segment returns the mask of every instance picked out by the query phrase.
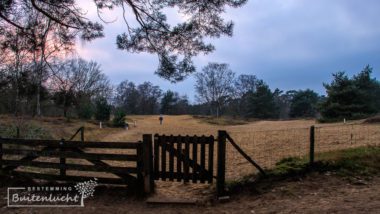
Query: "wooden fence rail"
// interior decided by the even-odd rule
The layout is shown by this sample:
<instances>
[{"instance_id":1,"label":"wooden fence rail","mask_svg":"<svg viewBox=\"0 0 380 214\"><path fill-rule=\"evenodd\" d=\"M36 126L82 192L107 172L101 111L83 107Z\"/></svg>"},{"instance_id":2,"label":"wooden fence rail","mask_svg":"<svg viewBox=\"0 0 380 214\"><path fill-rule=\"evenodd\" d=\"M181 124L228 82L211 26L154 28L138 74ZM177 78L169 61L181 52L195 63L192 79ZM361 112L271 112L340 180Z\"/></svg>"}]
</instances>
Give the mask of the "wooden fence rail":
<instances>
[{"instance_id":1,"label":"wooden fence rail","mask_svg":"<svg viewBox=\"0 0 380 214\"><path fill-rule=\"evenodd\" d=\"M56 140L32 140L22 139L0 138L0 169L3 171L29 177L35 179L65 181L71 182L88 180L94 177L87 172L98 172L114 175L111 177L98 177L98 182L108 184L122 184L136 187L143 192L143 188L142 159L143 144L140 142L91 142ZM85 160L88 164L67 163L67 159ZM124 162L123 166L111 165L103 160L119 161ZM22 169L18 167L28 167L39 168L38 173ZM70 175L66 174L68 170L81 172L81 176ZM52 174L50 169L59 170L59 174ZM119 154L109 152L115 149ZM100 151L90 152L95 149L101 149ZM35 160L40 158L46 161ZM129 154L122 154L127 151ZM52 160L51 158L58 160L56 161Z\"/></svg>"},{"instance_id":2,"label":"wooden fence rail","mask_svg":"<svg viewBox=\"0 0 380 214\"><path fill-rule=\"evenodd\" d=\"M0 167L2 171L15 173L37 179L64 181L82 181L91 179L89 172L112 174L112 177L98 177L99 183L112 184L120 184L135 187L139 194L154 192L154 180L201 183L213 183L214 177L216 181L217 196L225 196L226 146L227 140L249 161L262 172L264 172L233 140L226 131L218 131L218 137L208 136L191 136L143 135L143 141L135 142L84 142L84 128L80 127L71 139L81 132L81 141L49 140L41 140L0 138ZM32 172L19 167L28 167L39 168L38 173ZM83 160L88 164L72 163L70 159ZM47 173L47 169L56 170L57 174ZM114 161L124 163L116 165L105 161ZM77 171L81 172L80 176L75 176L71 171Z\"/></svg>"}]
</instances>

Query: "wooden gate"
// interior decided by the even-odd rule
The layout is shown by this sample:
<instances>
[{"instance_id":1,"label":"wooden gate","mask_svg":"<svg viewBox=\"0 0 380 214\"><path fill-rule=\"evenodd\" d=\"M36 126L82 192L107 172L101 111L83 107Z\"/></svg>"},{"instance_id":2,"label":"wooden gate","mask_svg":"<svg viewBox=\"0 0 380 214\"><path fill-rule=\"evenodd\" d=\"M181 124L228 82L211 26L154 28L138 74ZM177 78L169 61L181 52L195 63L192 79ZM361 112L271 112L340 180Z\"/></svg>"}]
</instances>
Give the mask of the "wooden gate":
<instances>
[{"instance_id":1,"label":"wooden gate","mask_svg":"<svg viewBox=\"0 0 380 214\"><path fill-rule=\"evenodd\" d=\"M0 170L4 172L25 176L35 179L76 182L89 180L95 177L90 173L113 174L110 176L105 176L97 177L99 183L125 185L143 187L142 162L142 142L89 142L75 141L53 140L35 140L0 138ZM25 167L31 167L36 168L36 172L24 170ZM120 163L120 165L115 165L105 161L115 161ZM117 153L110 152L109 150L117 150ZM71 163L66 163L68 159ZM87 161L87 165L82 163ZM79 176L76 175L80 172Z\"/></svg>"},{"instance_id":2,"label":"wooden gate","mask_svg":"<svg viewBox=\"0 0 380 214\"><path fill-rule=\"evenodd\" d=\"M155 134L154 139L154 180L160 180L158 179L173 181L180 181L197 183L198 182L203 183L207 182L212 184L214 175L214 137L212 136L175 136L172 135L168 136Z\"/></svg>"}]
</instances>

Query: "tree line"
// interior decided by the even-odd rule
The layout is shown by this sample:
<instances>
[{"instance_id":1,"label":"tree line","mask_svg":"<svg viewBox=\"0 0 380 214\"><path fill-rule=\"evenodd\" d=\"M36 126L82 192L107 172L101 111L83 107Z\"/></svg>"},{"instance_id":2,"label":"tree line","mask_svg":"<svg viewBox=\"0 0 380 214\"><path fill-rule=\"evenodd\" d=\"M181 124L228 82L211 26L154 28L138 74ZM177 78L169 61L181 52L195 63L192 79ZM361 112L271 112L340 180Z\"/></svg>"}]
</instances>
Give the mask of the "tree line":
<instances>
[{"instance_id":1,"label":"tree line","mask_svg":"<svg viewBox=\"0 0 380 214\"><path fill-rule=\"evenodd\" d=\"M380 82L372 76L373 69L368 65L361 71L352 77L341 71L333 74L333 78L332 82L323 84L326 90L326 95L320 95L311 89L283 91L277 88L272 91L267 83L253 75L236 75L227 64L209 63L201 72L196 74L196 83L195 87L197 94L197 100L208 108L208 113L217 117L222 114L247 118L271 119L304 118L317 118L321 121L333 121L347 119L358 119L367 117L376 114L380 112Z\"/></svg>"},{"instance_id":2,"label":"tree line","mask_svg":"<svg viewBox=\"0 0 380 214\"><path fill-rule=\"evenodd\" d=\"M195 74L196 81L194 87L196 94L196 103L191 103L187 96L171 90L164 91L158 86L148 81L139 84L126 80L115 86L111 84L107 76L102 71L99 63L92 61L86 61L80 58L75 58L63 60L55 57L40 73L35 63L21 60L16 68L14 64L0 64L0 91L2 99L0 101L0 113L11 113L17 116L23 114L37 116L42 115L53 116L76 117L86 119L109 120L111 114L121 118L128 114L146 115L159 114L176 115L183 114L220 116L225 115L241 118L274 119L303 118L319 118L326 121L346 118L351 119L362 118L379 112L380 106L380 82L371 76L373 69L367 65L362 71L350 78L343 72L333 73L333 81L325 85L327 96L322 96L311 89L283 91L279 89L272 90L266 82L254 75L246 74L237 75L230 69L228 64L210 63L203 68L201 72ZM37 108L37 98L41 108Z\"/></svg>"}]
</instances>

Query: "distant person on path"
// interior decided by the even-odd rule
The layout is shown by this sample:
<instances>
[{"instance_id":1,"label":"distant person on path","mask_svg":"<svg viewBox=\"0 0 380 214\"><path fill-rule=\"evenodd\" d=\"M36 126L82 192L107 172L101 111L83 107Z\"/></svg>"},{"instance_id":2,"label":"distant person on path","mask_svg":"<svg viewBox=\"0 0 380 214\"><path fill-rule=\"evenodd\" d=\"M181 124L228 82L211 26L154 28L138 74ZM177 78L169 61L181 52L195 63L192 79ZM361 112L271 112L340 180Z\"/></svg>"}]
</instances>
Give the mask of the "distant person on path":
<instances>
[{"instance_id":1,"label":"distant person on path","mask_svg":"<svg viewBox=\"0 0 380 214\"><path fill-rule=\"evenodd\" d=\"M161 114L159 118L160 124L161 126L163 122L163 116Z\"/></svg>"}]
</instances>

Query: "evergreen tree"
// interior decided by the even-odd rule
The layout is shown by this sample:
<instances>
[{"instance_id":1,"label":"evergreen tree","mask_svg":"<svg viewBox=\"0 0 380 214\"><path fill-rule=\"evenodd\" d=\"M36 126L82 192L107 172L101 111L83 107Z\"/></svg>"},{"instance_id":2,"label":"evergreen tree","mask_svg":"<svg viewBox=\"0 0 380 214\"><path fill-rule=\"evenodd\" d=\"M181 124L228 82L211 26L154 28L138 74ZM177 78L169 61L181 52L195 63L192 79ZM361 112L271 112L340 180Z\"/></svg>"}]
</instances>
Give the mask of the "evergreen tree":
<instances>
[{"instance_id":1,"label":"evergreen tree","mask_svg":"<svg viewBox=\"0 0 380 214\"><path fill-rule=\"evenodd\" d=\"M278 116L278 108L275 102L274 95L267 84L266 85L263 81L259 81L261 82L257 84L255 92L249 92L247 96L248 96L248 112L247 116L250 117L263 119L266 118L277 118Z\"/></svg>"},{"instance_id":2,"label":"evergreen tree","mask_svg":"<svg viewBox=\"0 0 380 214\"><path fill-rule=\"evenodd\" d=\"M98 98L97 97L95 104L96 108L95 115L96 120L103 121L108 121L110 118L111 107L108 103L106 98L102 97Z\"/></svg>"},{"instance_id":3,"label":"evergreen tree","mask_svg":"<svg viewBox=\"0 0 380 214\"><path fill-rule=\"evenodd\" d=\"M352 78L349 78L344 72L340 72L333 74L334 80L329 84L324 84L328 96L321 106L321 113L324 119L332 119L337 120L345 118L348 119L355 119L362 118L375 113L379 112L380 106L379 102L380 96L380 83L375 78L371 78L372 68L367 65L360 73Z\"/></svg>"},{"instance_id":4,"label":"evergreen tree","mask_svg":"<svg viewBox=\"0 0 380 214\"><path fill-rule=\"evenodd\" d=\"M175 112L176 105L179 99L178 94L175 93L169 90L163 95L163 96L161 100L161 108L160 112L163 114L173 114L174 110Z\"/></svg>"},{"instance_id":5,"label":"evergreen tree","mask_svg":"<svg viewBox=\"0 0 380 214\"><path fill-rule=\"evenodd\" d=\"M125 122L125 118L126 114L124 110L120 108L116 109L116 110L114 114L114 118L112 120L112 125L115 127L124 127L126 123Z\"/></svg>"},{"instance_id":6,"label":"evergreen tree","mask_svg":"<svg viewBox=\"0 0 380 214\"><path fill-rule=\"evenodd\" d=\"M290 107L290 117L315 117L315 116L317 112L317 104L319 100L319 95L315 92L309 89L305 90L301 90L296 92L293 96Z\"/></svg>"}]
</instances>

